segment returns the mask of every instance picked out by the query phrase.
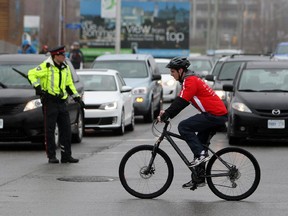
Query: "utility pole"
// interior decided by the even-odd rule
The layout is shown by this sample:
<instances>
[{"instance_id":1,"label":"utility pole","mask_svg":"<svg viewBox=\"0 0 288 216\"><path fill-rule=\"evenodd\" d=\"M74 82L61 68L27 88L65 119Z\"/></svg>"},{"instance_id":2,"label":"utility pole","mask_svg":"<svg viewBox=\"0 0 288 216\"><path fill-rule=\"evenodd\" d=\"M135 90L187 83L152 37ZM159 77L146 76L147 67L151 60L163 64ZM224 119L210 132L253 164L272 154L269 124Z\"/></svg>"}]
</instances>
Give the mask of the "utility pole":
<instances>
[{"instance_id":1,"label":"utility pole","mask_svg":"<svg viewBox=\"0 0 288 216\"><path fill-rule=\"evenodd\" d=\"M218 28L218 21L219 5L219 0L215 0L214 13L215 13L214 20L214 28L213 26L214 34L214 49L218 49L219 47L219 43Z\"/></svg>"},{"instance_id":2,"label":"utility pole","mask_svg":"<svg viewBox=\"0 0 288 216\"><path fill-rule=\"evenodd\" d=\"M208 0L208 7L207 12L208 10L207 23L206 38L206 50L212 49L211 48L211 0Z\"/></svg>"},{"instance_id":3,"label":"utility pole","mask_svg":"<svg viewBox=\"0 0 288 216\"><path fill-rule=\"evenodd\" d=\"M120 53L121 47L121 0L117 0L116 3L116 20L115 37L115 53L118 54Z\"/></svg>"},{"instance_id":4,"label":"utility pole","mask_svg":"<svg viewBox=\"0 0 288 216\"><path fill-rule=\"evenodd\" d=\"M60 0L59 3L59 18L58 33L58 46L60 46L62 42L62 18L63 20L62 15L62 11L63 7L62 9L63 3L62 5L62 0Z\"/></svg>"}]
</instances>

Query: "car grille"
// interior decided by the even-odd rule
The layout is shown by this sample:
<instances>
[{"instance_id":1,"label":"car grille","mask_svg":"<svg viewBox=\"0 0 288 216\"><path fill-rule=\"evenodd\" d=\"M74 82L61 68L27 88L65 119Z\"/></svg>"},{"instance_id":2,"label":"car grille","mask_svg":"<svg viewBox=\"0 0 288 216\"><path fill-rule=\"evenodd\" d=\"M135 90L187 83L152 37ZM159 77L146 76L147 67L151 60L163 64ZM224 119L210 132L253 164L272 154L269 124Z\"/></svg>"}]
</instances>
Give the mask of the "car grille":
<instances>
[{"instance_id":1,"label":"car grille","mask_svg":"<svg viewBox=\"0 0 288 216\"><path fill-rule=\"evenodd\" d=\"M275 138L288 138L288 129L278 129L280 130L276 129L272 130L272 129L259 128L255 130L253 134L255 134L252 136L262 138L270 138L274 137Z\"/></svg>"},{"instance_id":2,"label":"car grille","mask_svg":"<svg viewBox=\"0 0 288 216\"><path fill-rule=\"evenodd\" d=\"M22 140L27 138L26 134L23 131L19 130L15 129L17 130L9 130L1 129L0 132L0 141L17 140Z\"/></svg>"},{"instance_id":3,"label":"car grille","mask_svg":"<svg viewBox=\"0 0 288 216\"><path fill-rule=\"evenodd\" d=\"M280 114L278 115L273 115L272 113L272 109L258 109L255 111L257 111L259 115L267 117L287 117L288 115L288 110L280 110Z\"/></svg>"},{"instance_id":4,"label":"car grille","mask_svg":"<svg viewBox=\"0 0 288 216\"><path fill-rule=\"evenodd\" d=\"M85 124L90 125L88 124L103 125L111 125L113 121L114 117L108 117L104 118L86 118L85 120Z\"/></svg>"},{"instance_id":5,"label":"car grille","mask_svg":"<svg viewBox=\"0 0 288 216\"><path fill-rule=\"evenodd\" d=\"M11 104L7 105L1 105L0 107L0 111L1 115L10 115L17 114L23 112L25 105L26 104Z\"/></svg>"},{"instance_id":6,"label":"car grille","mask_svg":"<svg viewBox=\"0 0 288 216\"><path fill-rule=\"evenodd\" d=\"M85 109L99 109L100 105L101 104L97 105L85 105Z\"/></svg>"}]
</instances>

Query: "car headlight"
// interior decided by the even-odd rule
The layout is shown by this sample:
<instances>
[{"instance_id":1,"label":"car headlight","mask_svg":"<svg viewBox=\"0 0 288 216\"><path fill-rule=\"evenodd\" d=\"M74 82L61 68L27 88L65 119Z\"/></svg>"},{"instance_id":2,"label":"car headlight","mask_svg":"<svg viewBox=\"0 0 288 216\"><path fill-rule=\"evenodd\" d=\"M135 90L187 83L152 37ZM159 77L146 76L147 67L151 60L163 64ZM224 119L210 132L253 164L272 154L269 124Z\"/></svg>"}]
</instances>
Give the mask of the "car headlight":
<instances>
[{"instance_id":1,"label":"car headlight","mask_svg":"<svg viewBox=\"0 0 288 216\"><path fill-rule=\"evenodd\" d=\"M37 108L42 107L42 104L40 99L34 99L36 100L32 100L27 103L24 109L24 113L26 111L32 110Z\"/></svg>"},{"instance_id":2,"label":"car headlight","mask_svg":"<svg viewBox=\"0 0 288 216\"><path fill-rule=\"evenodd\" d=\"M232 108L236 110L241 112L245 112L252 113L250 109L243 103L238 102L234 102L232 105Z\"/></svg>"},{"instance_id":3,"label":"car headlight","mask_svg":"<svg viewBox=\"0 0 288 216\"><path fill-rule=\"evenodd\" d=\"M117 102L116 101L114 102L104 103L100 105L99 109L106 110L110 110L117 109Z\"/></svg>"},{"instance_id":4,"label":"car headlight","mask_svg":"<svg viewBox=\"0 0 288 216\"><path fill-rule=\"evenodd\" d=\"M226 99L226 95L225 91L221 90L215 90L215 92L221 100L225 100Z\"/></svg>"},{"instance_id":5,"label":"car headlight","mask_svg":"<svg viewBox=\"0 0 288 216\"><path fill-rule=\"evenodd\" d=\"M176 81L173 79L168 80L165 84L166 86L170 86L170 87L175 85Z\"/></svg>"},{"instance_id":6,"label":"car headlight","mask_svg":"<svg viewBox=\"0 0 288 216\"><path fill-rule=\"evenodd\" d=\"M139 88L135 88L132 90L132 94L147 94L148 91L146 87L137 87Z\"/></svg>"}]
</instances>

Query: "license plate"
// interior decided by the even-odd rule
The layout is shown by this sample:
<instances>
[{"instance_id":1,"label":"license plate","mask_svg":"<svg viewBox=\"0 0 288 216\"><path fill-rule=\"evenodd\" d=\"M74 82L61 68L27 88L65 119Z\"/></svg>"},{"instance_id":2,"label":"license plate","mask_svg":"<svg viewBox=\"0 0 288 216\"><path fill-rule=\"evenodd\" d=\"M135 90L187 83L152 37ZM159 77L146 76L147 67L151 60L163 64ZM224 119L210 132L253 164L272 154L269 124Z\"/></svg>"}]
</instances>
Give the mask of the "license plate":
<instances>
[{"instance_id":1,"label":"license plate","mask_svg":"<svg viewBox=\"0 0 288 216\"><path fill-rule=\"evenodd\" d=\"M0 129L4 128L3 127L4 123L3 119L0 119Z\"/></svg>"},{"instance_id":2,"label":"license plate","mask_svg":"<svg viewBox=\"0 0 288 216\"><path fill-rule=\"evenodd\" d=\"M284 129L285 127L285 120L268 120L268 128L271 129Z\"/></svg>"}]
</instances>

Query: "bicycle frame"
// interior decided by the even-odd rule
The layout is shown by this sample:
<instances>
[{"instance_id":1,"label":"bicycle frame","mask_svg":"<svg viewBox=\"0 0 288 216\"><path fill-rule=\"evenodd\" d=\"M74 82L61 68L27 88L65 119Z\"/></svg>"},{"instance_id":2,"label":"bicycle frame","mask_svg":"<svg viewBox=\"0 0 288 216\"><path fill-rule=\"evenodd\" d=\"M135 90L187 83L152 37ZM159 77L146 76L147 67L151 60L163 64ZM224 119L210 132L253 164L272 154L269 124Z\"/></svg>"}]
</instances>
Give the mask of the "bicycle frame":
<instances>
[{"instance_id":1,"label":"bicycle frame","mask_svg":"<svg viewBox=\"0 0 288 216\"><path fill-rule=\"evenodd\" d=\"M165 124L161 135L155 143L154 146L151 159L150 158L149 164L146 170L150 170L154 161L154 159L157 153L157 150L165 137L167 140L171 145L186 165L191 172L197 176L198 176L197 171L196 173L195 167L189 167L190 162L180 149L172 138L172 137L184 140L179 134L174 133L167 130L168 124L169 126L169 121L164 121ZM231 166L220 157L210 148L208 146L204 145L205 149L206 148L214 155L227 167L229 171L226 173L217 174L200 176L198 177L216 177L231 176L230 172L234 167L233 165Z\"/></svg>"}]
</instances>

